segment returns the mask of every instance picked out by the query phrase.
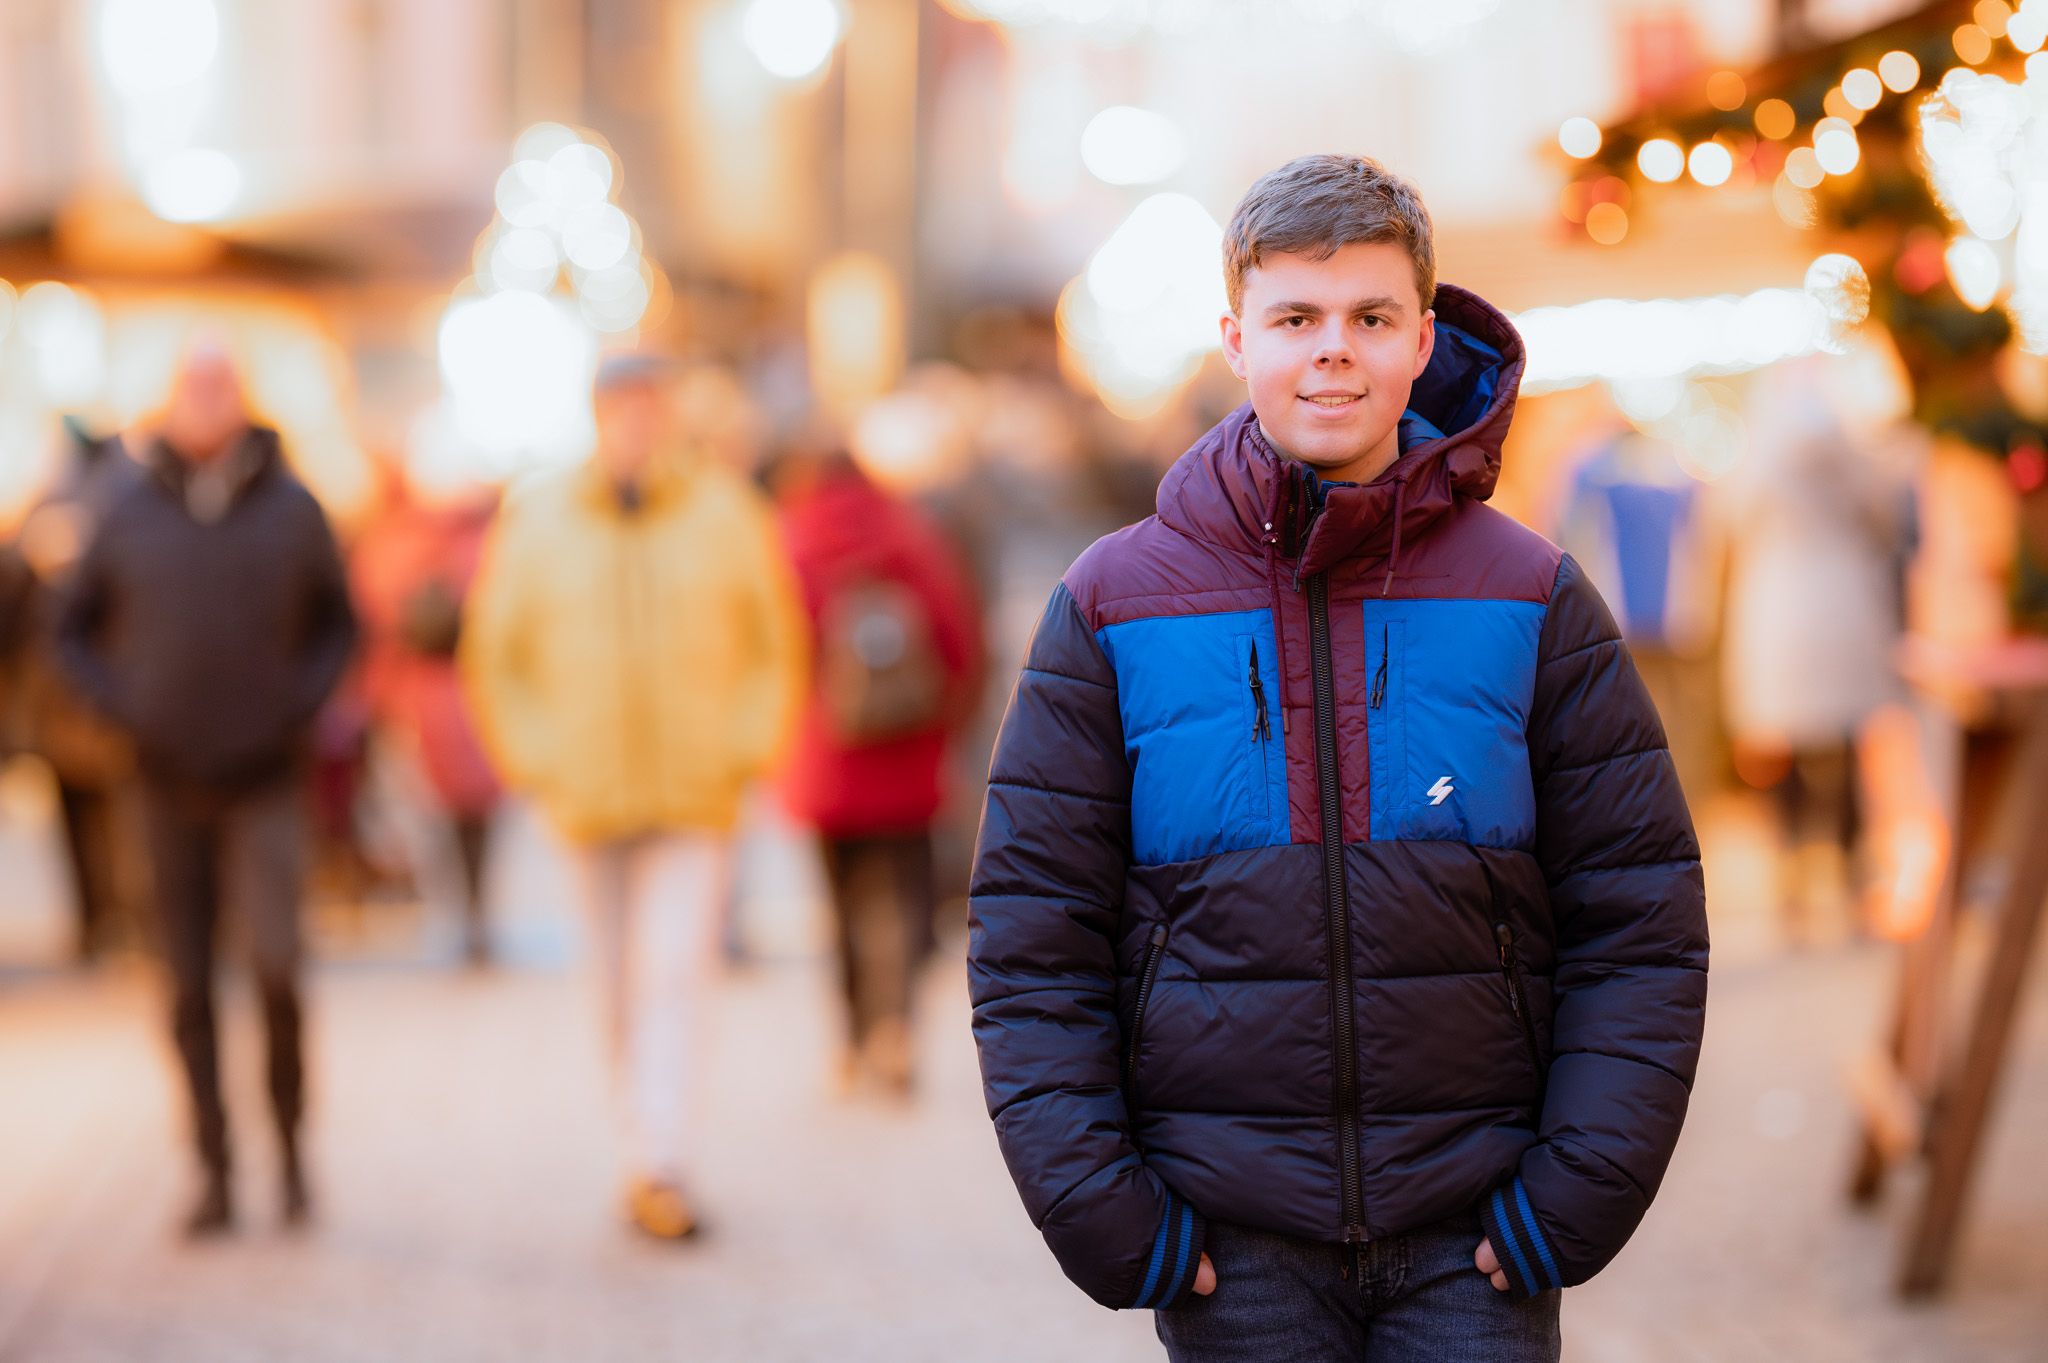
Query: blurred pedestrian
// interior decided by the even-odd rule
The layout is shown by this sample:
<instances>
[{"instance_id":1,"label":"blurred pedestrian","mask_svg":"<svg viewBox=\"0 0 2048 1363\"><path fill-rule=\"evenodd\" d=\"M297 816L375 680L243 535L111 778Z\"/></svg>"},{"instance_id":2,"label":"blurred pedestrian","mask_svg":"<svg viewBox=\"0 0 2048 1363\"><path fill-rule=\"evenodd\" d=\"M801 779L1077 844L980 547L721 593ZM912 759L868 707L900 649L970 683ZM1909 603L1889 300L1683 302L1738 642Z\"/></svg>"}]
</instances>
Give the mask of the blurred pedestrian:
<instances>
[{"instance_id":1,"label":"blurred pedestrian","mask_svg":"<svg viewBox=\"0 0 2048 1363\"><path fill-rule=\"evenodd\" d=\"M1580 563L1617 618L1633 660L1662 718L1681 783L1691 799L1710 795L1724 777L1725 760L1718 717L1718 673L1712 656L1720 561L1703 485L1684 468L1673 445L1641 431L1604 432L1576 464L1555 539Z\"/></svg>"},{"instance_id":2,"label":"blurred pedestrian","mask_svg":"<svg viewBox=\"0 0 2048 1363\"><path fill-rule=\"evenodd\" d=\"M92 436L74 419L64 421L64 457L48 489L26 515L16 542L28 570L16 661L19 738L25 748L46 759L54 776L73 884L77 957L83 962L102 954L136 929L133 901L141 856L132 789L135 757L128 736L84 699L58 666L53 651L52 615L80 557L110 507L143 476L117 436Z\"/></svg>"},{"instance_id":3,"label":"blurred pedestrian","mask_svg":"<svg viewBox=\"0 0 2048 1363\"><path fill-rule=\"evenodd\" d=\"M498 500L494 488L474 483L437 497L407 485L397 492L395 503L358 538L350 558L351 578L368 637L364 687L381 734L390 737L423 782L444 821L459 880L465 958L473 965L487 964L491 953L482 884L492 817L500 798L499 782L477 736L455 662L461 632L463 607Z\"/></svg>"},{"instance_id":4,"label":"blurred pedestrian","mask_svg":"<svg viewBox=\"0 0 2048 1363\"><path fill-rule=\"evenodd\" d=\"M187 1227L195 1235L223 1231L232 1224L229 1141L221 1090L212 983L218 926L224 910L239 916L250 950L267 1033L269 1092L280 1145L284 1217L300 1223L310 1207L300 1134L304 1092L299 985L304 844L300 757L313 718L347 663L356 631L336 544L320 506L286 468L275 431L251 423L233 362L223 349L204 341L185 357L147 461L148 474L114 501L80 562L59 614L56 649L74 684L134 739L142 778L162 940L174 987L174 1033L189 1085L204 1185Z\"/></svg>"},{"instance_id":5,"label":"blurred pedestrian","mask_svg":"<svg viewBox=\"0 0 2048 1363\"><path fill-rule=\"evenodd\" d=\"M983 650L979 614L965 568L939 531L914 506L877 486L836 446L812 444L785 455L774 476L784 535L811 621L816 673L783 783L790 811L819 829L832 891L849 1032L837 1079L850 1089L863 1070L890 1091L905 1092L913 1080L910 1017L916 970L930 950L934 901L931 823L941 804L941 773L951 729L971 714L978 696Z\"/></svg>"},{"instance_id":6,"label":"blurred pedestrian","mask_svg":"<svg viewBox=\"0 0 2048 1363\"><path fill-rule=\"evenodd\" d=\"M623 1088L629 1163L628 1210L641 1229L664 1239L690 1235L698 1222L692 1195L706 1006L719 951L730 860L730 838L743 790L778 753L792 721L804 668L800 607L767 510L747 483L722 468L683 457L668 365L654 356L624 356L609 360L597 374L597 454L582 467L538 480L512 495L491 535L469 604L460 657L484 736L509 786L533 795L574 849Z\"/></svg>"},{"instance_id":7,"label":"blurred pedestrian","mask_svg":"<svg viewBox=\"0 0 2048 1363\"><path fill-rule=\"evenodd\" d=\"M1852 739L1875 708L1902 695L1891 657L1904 621L1900 565L1914 534L1914 513L1900 433L1857 429L1852 394L1837 393L1846 362L1821 355L1785 363L1756 381L1749 424L1753 434L1748 459L1724 482L1731 541L1723 667L1728 719L1739 774L1752 785L1774 790L1780 801L1784 836L1792 854L1787 928L1799 939L1845 923L1849 900L1848 860L1858 830Z\"/></svg>"}]
</instances>

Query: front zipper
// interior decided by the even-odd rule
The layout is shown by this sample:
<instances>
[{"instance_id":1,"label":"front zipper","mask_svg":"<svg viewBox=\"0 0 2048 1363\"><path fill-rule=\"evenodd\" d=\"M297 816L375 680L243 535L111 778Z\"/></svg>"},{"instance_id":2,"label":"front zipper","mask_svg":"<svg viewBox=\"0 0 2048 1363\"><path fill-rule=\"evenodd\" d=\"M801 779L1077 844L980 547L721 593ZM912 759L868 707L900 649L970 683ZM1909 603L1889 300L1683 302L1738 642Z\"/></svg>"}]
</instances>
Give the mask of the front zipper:
<instances>
[{"instance_id":1,"label":"front zipper","mask_svg":"<svg viewBox=\"0 0 2048 1363\"><path fill-rule=\"evenodd\" d=\"M1530 1067L1540 1090L1543 1084L1543 1078L1532 1011L1527 1005L1520 984L1520 962L1511 925L1503 921L1495 924L1494 933L1498 947L1500 967L1511 1008L1521 1025L1527 1047Z\"/></svg>"},{"instance_id":2,"label":"front zipper","mask_svg":"<svg viewBox=\"0 0 2048 1363\"><path fill-rule=\"evenodd\" d=\"M1271 737L1265 693L1260 675L1255 641L1250 643L1248 671L1250 691L1255 705L1254 736L1262 742Z\"/></svg>"},{"instance_id":3,"label":"front zipper","mask_svg":"<svg viewBox=\"0 0 2048 1363\"><path fill-rule=\"evenodd\" d=\"M1335 1105L1344 1241L1358 1244L1368 1240L1358 1162L1358 1127L1353 980L1350 957L1348 897L1345 874L1335 716L1334 681L1326 574L1318 573L1307 578L1318 786L1322 823L1325 904L1331 968L1332 1013L1335 1049Z\"/></svg>"},{"instance_id":4,"label":"front zipper","mask_svg":"<svg viewBox=\"0 0 2048 1363\"><path fill-rule=\"evenodd\" d=\"M1136 1113L1136 1069L1143 1020L1168 937L1168 929L1163 923L1154 927L1149 935L1144 962L1140 972L1125 1063L1124 1085L1127 1109L1135 1131Z\"/></svg>"}]
</instances>

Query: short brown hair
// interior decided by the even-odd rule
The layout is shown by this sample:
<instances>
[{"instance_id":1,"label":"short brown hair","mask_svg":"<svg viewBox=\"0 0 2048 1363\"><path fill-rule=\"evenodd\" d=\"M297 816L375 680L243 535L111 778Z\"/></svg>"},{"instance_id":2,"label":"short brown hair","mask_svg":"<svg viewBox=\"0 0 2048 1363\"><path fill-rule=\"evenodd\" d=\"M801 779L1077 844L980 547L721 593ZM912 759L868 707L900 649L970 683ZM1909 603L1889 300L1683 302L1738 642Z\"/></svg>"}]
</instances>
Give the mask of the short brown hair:
<instances>
[{"instance_id":1,"label":"short brown hair","mask_svg":"<svg viewBox=\"0 0 2048 1363\"><path fill-rule=\"evenodd\" d=\"M1246 276L1268 254L1300 254L1312 260L1326 260L1347 244L1397 242L1413 261L1418 296L1425 311L1433 305L1436 273L1431 220L1414 185L1367 157L1326 154L1299 157L1259 178L1238 205L1225 232L1223 252L1226 286L1232 314L1240 310Z\"/></svg>"}]
</instances>

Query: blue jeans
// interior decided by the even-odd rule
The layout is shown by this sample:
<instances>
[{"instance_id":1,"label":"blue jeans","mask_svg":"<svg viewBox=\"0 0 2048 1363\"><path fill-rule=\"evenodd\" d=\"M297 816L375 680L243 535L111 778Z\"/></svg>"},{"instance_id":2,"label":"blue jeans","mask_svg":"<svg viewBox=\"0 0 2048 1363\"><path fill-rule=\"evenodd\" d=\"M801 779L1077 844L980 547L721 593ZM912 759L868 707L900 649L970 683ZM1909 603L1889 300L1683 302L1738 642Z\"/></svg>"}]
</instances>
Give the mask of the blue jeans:
<instances>
[{"instance_id":1,"label":"blue jeans","mask_svg":"<svg viewBox=\"0 0 2048 1363\"><path fill-rule=\"evenodd\" d=\"M1366 1363L1558 1363L1560 1293L1553 1290L1516 1304L1476 1270L1473 1255L1484 1234L1476 1212L1358 1247L1304 1240L1211 1222L1205 1247L1218 1273L1217 1291L1175 1310L1155 1312L1156 1328L1172 1363L1251 1363L1255 1360L1362 1360Z\"/></svg>"}]
</instances>

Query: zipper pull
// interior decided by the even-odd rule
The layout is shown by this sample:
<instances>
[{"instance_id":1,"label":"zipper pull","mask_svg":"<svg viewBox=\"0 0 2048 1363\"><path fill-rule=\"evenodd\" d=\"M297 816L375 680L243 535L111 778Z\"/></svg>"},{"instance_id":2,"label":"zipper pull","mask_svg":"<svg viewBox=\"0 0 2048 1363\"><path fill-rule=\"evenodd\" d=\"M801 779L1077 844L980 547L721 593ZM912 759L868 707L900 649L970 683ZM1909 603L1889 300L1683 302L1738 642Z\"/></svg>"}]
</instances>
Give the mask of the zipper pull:
<instances>
[{"instance_id":1,"label":"zipper pull","mask_svg":"<svg viewBox=\"0 0 2048 1363\"><path fill-rule=\"evenodd\" d=\"M1271 737L1265 696L1258 666L1258 658L1255 641L1250 648L1249 675L1249 686L1255 705L1254 736L1263 741Z\"/></svg>"},{"instance_id":2,"label":"zipper pull","mask_svg":"<svg viewBox=\"0 0 2048 1363\"><path fill-rule=\"evenodd\" d=\"M1369 697L1369 708L1376 709L1382 706L1385 699L1388 669L1389 637L1387 629L1383 626L1382 652Z\"/></svg>"},{"instance_id":3,"label":"zipper pull","mask_svg":"<svg viewBox=\"0 0 2048 1363\"><path fill-rule=\"evenodd\" d=\"M1157 924L1153 929L1149 937L1150 946L1155 949L1163 947L1167 939L1168 931L1164 924Z\"/></svg>"}]
</instances>

